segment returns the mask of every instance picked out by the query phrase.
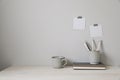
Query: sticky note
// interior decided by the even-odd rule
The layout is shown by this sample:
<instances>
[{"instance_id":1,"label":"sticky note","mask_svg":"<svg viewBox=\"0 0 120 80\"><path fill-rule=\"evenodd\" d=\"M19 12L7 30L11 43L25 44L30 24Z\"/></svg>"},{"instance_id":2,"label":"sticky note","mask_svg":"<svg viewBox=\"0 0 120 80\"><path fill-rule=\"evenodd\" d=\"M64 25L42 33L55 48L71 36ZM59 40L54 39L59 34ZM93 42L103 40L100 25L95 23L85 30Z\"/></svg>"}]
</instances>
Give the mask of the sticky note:
<instances>
[{"instance_id":1,"label":"sticky note","mask_svg":"<svg viewBox=\"0 0 120 80\"><path fill-rule=\"evenodd\" d=\"M102 26L99 24L93 24L95 25L91 25L90 28L90 36L93 37L102 37L103 35Z\"/></svg>"},{"instance_id":2,"label":"sticky note","mask_svg":"<svg viewBox=\"0 0 120 80\"><path fill-rule=\"evenodd\" d=\"M77 17L73 19L73 29L76 30L84 30L85 28L85 18L83 17Z\"/></svg>"}]
</instances>

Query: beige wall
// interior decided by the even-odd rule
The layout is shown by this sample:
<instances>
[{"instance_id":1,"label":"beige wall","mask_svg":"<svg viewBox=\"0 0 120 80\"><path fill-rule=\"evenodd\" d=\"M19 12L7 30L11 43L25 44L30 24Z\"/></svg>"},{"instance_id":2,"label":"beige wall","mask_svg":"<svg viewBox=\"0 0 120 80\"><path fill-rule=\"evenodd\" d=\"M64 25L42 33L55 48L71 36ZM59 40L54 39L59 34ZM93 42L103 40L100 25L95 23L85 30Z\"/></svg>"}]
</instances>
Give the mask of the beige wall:
<instances>
[{"instance_id":1,"label":"beige wall","mask_svg":"<svg viewBox=\"0 0 120 80\"><path fill-rule=\"evenodd\" d=\"M102 57L104 62L108 64L116 65L120 65L120 40L119 36L120 32L120 1L118 0L0 0L0 32L1 53L4 53L8 58L12 58L14 60L14 64L17 65L50 65L51 56L56 55L61 55L67 57L69 60L74 61L80 61L84 62L89 61L88 58L88 53L84 47L83 44L84 40L88 40L90 43L91 39L89 35L89 25L96 23L100 23L103 27L103 31L104 33L103 37L96 39L101 39L103 40L104 48L104 57ZM72 21L74 17L78 16L80 15L85 17L87 22L86 23L86 29L82 31L74 31L72 28Z\"/></svg>"}]
</instances>

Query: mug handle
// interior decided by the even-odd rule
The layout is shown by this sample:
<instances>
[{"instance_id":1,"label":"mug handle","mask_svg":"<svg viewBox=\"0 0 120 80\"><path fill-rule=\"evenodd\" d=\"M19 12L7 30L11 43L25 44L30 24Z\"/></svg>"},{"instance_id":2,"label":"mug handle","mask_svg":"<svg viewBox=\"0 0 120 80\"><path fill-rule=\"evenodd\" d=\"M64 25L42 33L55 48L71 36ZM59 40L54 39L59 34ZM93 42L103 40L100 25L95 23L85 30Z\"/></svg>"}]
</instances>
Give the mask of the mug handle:
<instances>
[{"instance_id":1,"label":"mug handle","mask_svg":"<svg viewBox=\"0 0 120 80\"><path fill-rule=\"evenodd\" d=\"M67 63L67 59L62 59L62 62L64 62L63 66L65 66Z\"/></svg>"}]
</instances>

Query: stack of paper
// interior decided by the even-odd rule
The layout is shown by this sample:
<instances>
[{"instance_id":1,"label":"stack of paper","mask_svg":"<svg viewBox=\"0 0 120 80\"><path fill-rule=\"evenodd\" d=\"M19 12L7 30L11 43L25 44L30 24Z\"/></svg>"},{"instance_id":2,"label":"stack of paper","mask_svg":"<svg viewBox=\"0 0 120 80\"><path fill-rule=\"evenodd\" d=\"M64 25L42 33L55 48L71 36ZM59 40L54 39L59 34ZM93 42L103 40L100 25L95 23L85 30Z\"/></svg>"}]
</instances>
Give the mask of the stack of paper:
<instances>
[{"instance_id":1,"label":"stack of paper","mask_svg":"<svg viewBox=\"0 0 120 80\"><path fill-rule=\"evenodd\" d=\"M106 66L104 64L100 63L101 64L96 64L84 63L73 63L73 69L76 70L105 70L106 68Z\"/></svg>"}]
</instances>

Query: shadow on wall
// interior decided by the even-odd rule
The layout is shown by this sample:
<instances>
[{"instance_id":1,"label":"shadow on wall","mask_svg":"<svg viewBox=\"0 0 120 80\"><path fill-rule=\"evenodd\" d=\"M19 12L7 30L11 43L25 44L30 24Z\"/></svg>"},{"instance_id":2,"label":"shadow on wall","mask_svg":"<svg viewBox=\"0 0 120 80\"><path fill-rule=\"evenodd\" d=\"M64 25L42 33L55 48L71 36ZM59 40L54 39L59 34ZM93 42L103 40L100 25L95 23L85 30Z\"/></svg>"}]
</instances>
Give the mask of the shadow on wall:
<instances>
[{"instance_id":1,"label":"shadow on wall","mask_svg":"<svg viewBox=\"0 0 120 80\"><path fill-rule=\"evenodd\" d=\"M0 71L12 65L11 62L11 60L7 58L5 53L1 48L0 50Z\"/></svg>"},{"instance_id":2,"label":"shadow on wall","mask_svg":"<svg viewBox=\"0 0 120 80\"><path fill-rule=\"evenodd\" d=\"M112 59L108 56L107 57L106 53L102 52L101 55L101 62L104 64L109 65L107 64L111 65L113 63ZM108 63L108 61L110 62L112 63Z\"/></svg>"},{"instance_id":3,"label":"shadow on wall","mask_svg":"<svg viewBox=\"0 0 120 80\"><path fill-rule=\"evenodd\" d=\"M104 46L103 42L102 40L101 47L101 53L100 51L101 55L101 62L104 64L108 65L112 65L113 64L113 60L108 56L104 49L105 49ZM108 63L109 62L111 63Z\"/></svg>"}]
</instances>

